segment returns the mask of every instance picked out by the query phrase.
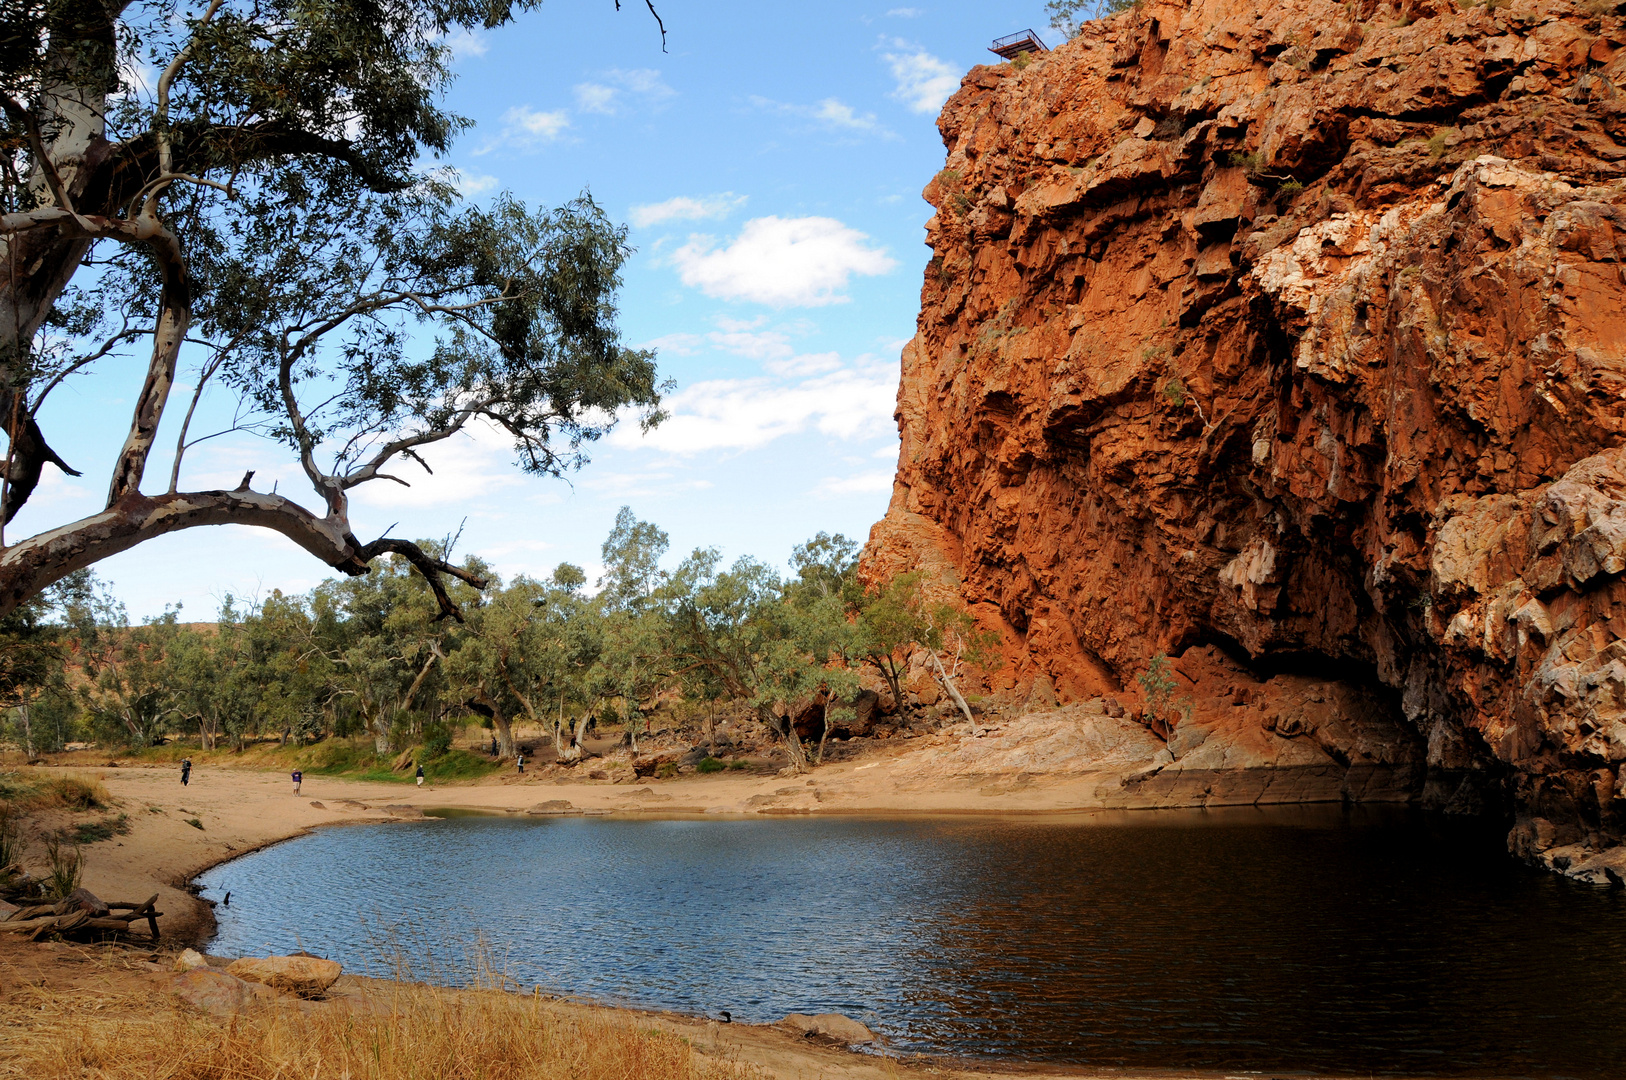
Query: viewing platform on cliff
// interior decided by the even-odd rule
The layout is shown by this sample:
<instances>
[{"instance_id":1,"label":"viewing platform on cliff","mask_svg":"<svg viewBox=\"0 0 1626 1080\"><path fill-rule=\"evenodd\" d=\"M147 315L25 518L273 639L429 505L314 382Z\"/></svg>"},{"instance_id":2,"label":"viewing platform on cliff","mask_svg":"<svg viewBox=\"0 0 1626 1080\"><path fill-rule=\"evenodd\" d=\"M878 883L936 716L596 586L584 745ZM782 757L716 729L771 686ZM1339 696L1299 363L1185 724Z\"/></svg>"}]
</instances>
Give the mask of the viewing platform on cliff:
<instances>
[{"instance_id":1,"label":"viewing platform on cliff","mask_svg":"<svg viewBox=\"0 0 1626 1080\"><path fill-rule=\"evenodd\" d=\"M1024 52L1049 52L1048 48L1031 28L995 39L989 50L999 55L1002 59L1009 60Z\"/></svg>"}]
</instances>

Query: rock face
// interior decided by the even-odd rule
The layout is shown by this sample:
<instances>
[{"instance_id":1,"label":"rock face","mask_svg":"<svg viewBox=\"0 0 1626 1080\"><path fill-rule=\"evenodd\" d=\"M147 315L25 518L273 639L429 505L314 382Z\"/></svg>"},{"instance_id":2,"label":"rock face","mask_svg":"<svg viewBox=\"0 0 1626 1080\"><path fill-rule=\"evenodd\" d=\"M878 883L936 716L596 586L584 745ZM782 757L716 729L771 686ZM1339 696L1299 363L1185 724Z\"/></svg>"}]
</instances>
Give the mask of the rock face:
<instances>
[{"instance_id":1,"label":"rock face","mask_svg":"<svg viewBox=\"0 0 1626 1080\"><path fill-rule=\"evenodd\" d=\"M1626 5L1530 0L1457 8L1448 0L1152 2L1087 26L1082 35L1024 66L976 67L940 116L948 163L924 190L935 209L917 334L904 351L898 413L903 445L892 504L864 554L869 580L920 567L938 594L957 594L1005 643L1006 662L987 690L1053 694L1063 702L1127 692L1154 653L1205 649L1234 675L1180 685L1200 717L1288 676L1385 699L1425 752L1434 804L1514 808L1513 850L1578 866L1619 841L1626 823L1626 448Z\"/></svg>"}]
</instances>

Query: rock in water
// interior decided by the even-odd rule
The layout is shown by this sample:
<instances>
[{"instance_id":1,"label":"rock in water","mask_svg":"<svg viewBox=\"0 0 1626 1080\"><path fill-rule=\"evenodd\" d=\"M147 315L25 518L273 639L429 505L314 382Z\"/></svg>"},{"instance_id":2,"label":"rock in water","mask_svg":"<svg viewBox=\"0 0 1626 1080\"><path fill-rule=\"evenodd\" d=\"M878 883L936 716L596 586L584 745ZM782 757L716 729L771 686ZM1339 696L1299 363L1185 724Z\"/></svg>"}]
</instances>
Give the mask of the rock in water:
<instances>
[{"instance_id":1,"label":"rock in water","mask_svg":"<svg viewBox=\"0 0 1626 1080\"><path fill-rule=\"evenodd\" d=\"M935 206L917 336L904 348L897 406L903 446L892 499L862 558L867 583L920 569L929 598L962 602L1002 639L1006 662L983 688L1022 702L1046 678L1062 703L1129 692L1153 655L1205 642L1223 653L1199 680L1176 679L1198 722L1212 728L1292 673L1382 697L1375 739L1399 720L1427 762L1423 799L1451 809L1512 803L1521 824L1511 842L1524 856L1580 845L1577 867L1626 835L1626 515L1626 282L1626 124L1616 88L1626 79L1626 23L1614 9L1535 0L1508 7L1413 4L1404 23L1378 17L1376 0L1206 0L1193 6L1148 0L1025 64L974 67L938 119L948 159L923 194ZM1340 729L1316 713L1271 733L1347 757Z\"/></svg>"},{"instance_id":2,"label":"rock in water","mask_svg":"<svg viewBox=\"0 0 1626 1080\"><path fill-rule=\"evenodd\" d=\"M831 1013L812 1015L791 1013L781 1021L782 1025L807 1033L823 1035L848 1044L860 1044L874 1042L876 1038L875 1034L863 1024L843 1015Z\"/></svg>"},{"instance_id":3,"label":"rock in water","mask_svg":"<svg viewBox=\"0 0 1626 1080\"><path fill-rule=\"evenodd\" d=\"M230 974L251 982L259 983L304 997L320 996L341 976L342 968L338 962L325 959L303 956L271 956L263 958L242 958L232 963L227 969Z\"/></svg>"}]
</instances>

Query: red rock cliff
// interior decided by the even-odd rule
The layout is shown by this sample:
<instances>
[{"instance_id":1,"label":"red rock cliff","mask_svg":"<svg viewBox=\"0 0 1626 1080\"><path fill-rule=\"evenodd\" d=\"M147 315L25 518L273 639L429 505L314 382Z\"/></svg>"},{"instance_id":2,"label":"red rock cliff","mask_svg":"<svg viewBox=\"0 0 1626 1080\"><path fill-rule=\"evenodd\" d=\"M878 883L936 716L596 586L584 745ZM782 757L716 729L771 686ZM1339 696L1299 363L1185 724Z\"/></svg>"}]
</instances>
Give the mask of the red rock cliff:
<instances>
[{"instance_id":1,"label":"red rock cliff","mask_svg":"<svg viewBox=\"0 0 1626 1080\"><path fill-rule=\"evenodd\" d=\"M1626 24L1613 4L1531 0L1459 8L1446 0L1379 6L1371 0L1199 0L1157 3L1088 25L1080 36L1024 67L976 67L940 116L948 163L924 192L935 208L917 335L904 351L898 413L903 443L893 501L865 551L869 579L924 564L1005 636L1009 661L991 680L1020 692L1043 675L1065 700L1126 688L1154 653L1218 655L1237 675L1195 686L1199 706L1278 670L1315 670L1390 688L1437 771L1473 770L1518 808L1513 847L1562 868L1617 842L1626 823L1626 450Z\"/></svg>"}]
</instances>

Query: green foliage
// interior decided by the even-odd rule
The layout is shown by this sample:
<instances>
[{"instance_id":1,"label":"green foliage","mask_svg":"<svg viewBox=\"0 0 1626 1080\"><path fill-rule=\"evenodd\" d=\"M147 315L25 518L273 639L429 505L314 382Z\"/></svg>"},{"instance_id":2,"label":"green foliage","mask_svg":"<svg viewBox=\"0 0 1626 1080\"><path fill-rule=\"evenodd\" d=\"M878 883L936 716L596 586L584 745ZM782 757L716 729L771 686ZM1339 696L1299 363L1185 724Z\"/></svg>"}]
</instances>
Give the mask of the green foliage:
<instances>
[{"instance_id":1,"label":"green foliage","mask_svg":"<svg viewBox=\"0 0 1626 1080\"><path fill-rule=\"evenodd\" d=\"M1250 176L1258 174L1263 167L1264 162L1261 154L1238 151L1233 151L1225 156L1226 164L1232 167L1242 167Z\"/></svg>"},{"instance_id":2,"label":"green foliage","mask_svg":"<svg viewBox=\"0 0 1626 1080\"><path fill-rule=\"evenodd\" d=\"M657 779L668 779L678 775L678 767L676 763L670 762L665 762L657 766L654 774Z\"/></svg>"},{"instance_id":3,"label":"green foliage","mask_svg":"<svg viewBox=\"0 0 1626 1080\"><path fill-rule=\"evenodd\" d=\"M77 846L66 844L55 836L46 838L45 846L49 869L42 883L47 899L64 899L80 886L84 862L82 853Z\"/></svg>"},{"instance_id":4,"label":"green foliage","mask_svg":"<svg viewBox=\"0 0 1626 1080\"><path fill-rule=\"evenodd\" d=\"M80 823L61 829L59 835L64 842L76 845L86 845L110 839L115 836L128 834L131 828L126 814L120 813L115 817L109 817L98 821Z\"/></svg>"},{"instance_id":5,"label":"green foliage","mask_svg":"<svg viewBox=\"0 0 1626 1080\"><path fill-rule=\"evenodd\" d=\"M1045 9L1050 18L1050 26L1070 38L1076 36L1087 22L1108 17L1130 10L1139 10L1146 0L1049 0Z\"/></svg>"},{"instance_id":6,"label":"green foliage","mask_svg":"<svg viewBox=\"0 0 1626 1080\"><path fill-rule=\"evenodd\" d=\"M1296 179L1290 179L1281 183L1277 190L1280 193L1290 196L1295 195L1304 190L1305 185Z\"/></svg>"},{"instance_id":7,"label":"green foliage","mask_svg":"<svg viewBox=\"0 0 1626 1080\"><path fill-rule=\"evenodd\" d=\"M199 818L185 818L185 823L201 831L205 829Z\"/></svg>"},{"instance_id":8,"label":"green foliage","mask_svg":"<svg viewBox=\"0 0 1626 1080\"><path fill-rule=\"evenodd\" d=\"M1171 661L1165 653L1159 652L1151 660L1146 671L1136 678L1146 696L1149 711L1155 718L1164 719L1172 699L1172 695L1178 685L1174 677Z\"/></svg>"},{"instance_id":9,"label":"green foliage","mask_svg":"<svg viewBox=\"0 0 1626 1080\"><path fill-rule=\"evenodd\" d=\"M1179 377L1172 377L1164 385L1161 392L1164 398L1175 408L1183 407L1187 399L1188 395L1185 385Z\"/></svg>"},{"instance_id":10,"label":"green foliage","mask_svg":"<svg viewBox=\"0 0 1626 1080\"><path fill-rule=\"evenodd\" d=\"M727 767L723 761L713 757L708 756L699 761L696 766L697 772L704 774L709 774L724 771Z\"/></svg>"}]
</instances>

